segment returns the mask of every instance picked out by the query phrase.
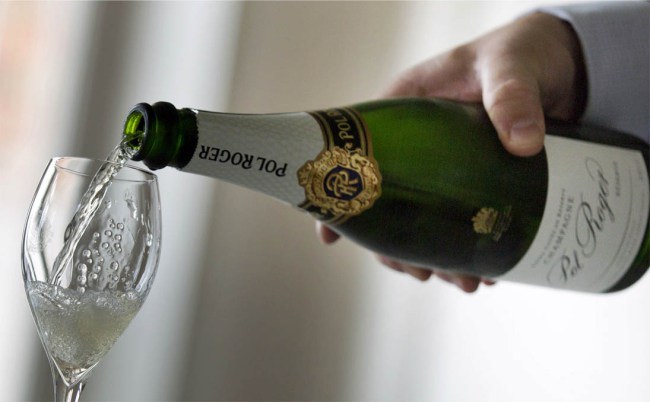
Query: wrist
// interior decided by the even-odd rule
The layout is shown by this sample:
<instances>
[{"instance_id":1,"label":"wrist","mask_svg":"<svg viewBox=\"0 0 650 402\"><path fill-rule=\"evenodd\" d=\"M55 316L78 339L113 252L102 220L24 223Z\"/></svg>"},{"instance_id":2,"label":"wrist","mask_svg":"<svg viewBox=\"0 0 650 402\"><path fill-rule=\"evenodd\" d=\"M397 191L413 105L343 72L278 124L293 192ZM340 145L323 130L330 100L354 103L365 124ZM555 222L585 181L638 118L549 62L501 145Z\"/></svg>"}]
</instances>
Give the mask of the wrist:
<instances>
[{"instance_id":1,"label":"wrist","mask_svg":"<svg viewBox=\"0 0 650 402\"><path fill-rule=\"evenodd\" d=\"M552 49L559 49L567 56L571 64L571 69L566 72L572 74L571 80L572 92L572 120L578 120L583 114L586 106L588 91L588 80L582 47L580 40L572 25L568 22L553 15L542 12L535 12L523 18L529 19L526 23L532 23L539 28L540 32L545 33L549 39L547 46Z\"/></svg>"}]
</instances>

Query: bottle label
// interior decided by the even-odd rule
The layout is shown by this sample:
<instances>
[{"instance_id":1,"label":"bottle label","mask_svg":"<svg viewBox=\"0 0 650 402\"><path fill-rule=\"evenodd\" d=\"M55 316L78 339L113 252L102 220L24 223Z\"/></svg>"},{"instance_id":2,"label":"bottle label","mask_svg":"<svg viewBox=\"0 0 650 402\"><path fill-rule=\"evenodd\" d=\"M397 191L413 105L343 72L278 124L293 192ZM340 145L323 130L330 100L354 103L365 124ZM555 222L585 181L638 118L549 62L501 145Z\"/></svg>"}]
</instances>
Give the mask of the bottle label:
<instances>
[{"instance_id":1,"label":"bottle label","mask_svg":"<svg viewBox=\"0 0 650 402\"><path fill-rule=\"evenodd\" d=\"M322 220L334 225L369 208L381 194L381 178L377 164L372 155L369 133L359 115L354 110L340 108L308 113L273 114L263 115L238 115L197 111L198 143L193 158L182 170L214 177L256 190L306 210Z\"/></svg>"},{"instance_id":2,"label":"bottle label","mask_svg":"<svg viewBox=\"0 0 650 402\"><path fill-rule=\"evenodd\" d=\"M547 200L541 223L536 236L528 251L515 267L498 279L590 292L603 292L614 286L624 275L637 255L644 237L650 211L649 201L650 195L648 173L641 153L637 151L548 135L545 142L549 173Z\"/></svg>"}]
</instances>

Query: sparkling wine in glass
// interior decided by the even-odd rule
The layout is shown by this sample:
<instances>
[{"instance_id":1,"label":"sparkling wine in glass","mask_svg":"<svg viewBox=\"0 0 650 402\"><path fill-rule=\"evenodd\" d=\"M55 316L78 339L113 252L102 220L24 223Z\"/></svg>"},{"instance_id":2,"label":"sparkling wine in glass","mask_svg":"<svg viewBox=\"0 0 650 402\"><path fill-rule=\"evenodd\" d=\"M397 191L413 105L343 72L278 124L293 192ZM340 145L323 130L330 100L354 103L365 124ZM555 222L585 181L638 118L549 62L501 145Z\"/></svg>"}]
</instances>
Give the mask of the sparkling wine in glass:
<instances>
[{"instance_id":1,"label":"sparkling wine in glass","mask_svg":"<svg viewBox=\"0 0 650 402\"><path fill-rule=\"evenodd\" d=\"M77 401L90 372L113 345L143 304L154 279L159 255L161 226L159 192L155 175L130 166L123 167L125 160L101 161L79 158L55 158L50 161L38 187L28 216L23 239L23 276L30 306L52 370L57 401Z\"/></svg>"}]
</instances>

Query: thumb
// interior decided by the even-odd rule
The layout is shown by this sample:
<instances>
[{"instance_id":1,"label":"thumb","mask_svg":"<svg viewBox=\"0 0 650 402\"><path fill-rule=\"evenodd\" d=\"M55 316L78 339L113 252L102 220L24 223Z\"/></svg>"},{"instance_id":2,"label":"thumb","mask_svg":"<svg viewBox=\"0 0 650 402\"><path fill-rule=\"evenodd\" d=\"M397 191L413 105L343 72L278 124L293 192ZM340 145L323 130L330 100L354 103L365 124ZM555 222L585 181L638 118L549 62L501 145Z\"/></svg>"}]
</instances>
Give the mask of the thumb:
<instances>
[{"instance_id":1,"label":"thumb","mask_svg":"<svg viewBox=\"0 0 650 402\"><path fill-rule=\"evenodd\" d=\"M534 76L526 71L519 68L496 63L495 67L485 69L481 78L483 91L483 102L490 119L497 130L500 139L506 149L515 156L531 156L540 152L543 146L545 130L545 125L539 85Z\"/></svg>"},{"instance_id":2,"label":"thumb","mask_svg":"<svg viewBox=\"0 0 650 402\"><path fill-rule=\"evenodd\" d=\"M451 99L463 102L476 102L480 100L480 85L473 68L476 55L474 50L467 46L461 46L427 60L402 73L399 77L381 96L385 98L398 97L433 97Z\"/></svg>"}]
</instances>

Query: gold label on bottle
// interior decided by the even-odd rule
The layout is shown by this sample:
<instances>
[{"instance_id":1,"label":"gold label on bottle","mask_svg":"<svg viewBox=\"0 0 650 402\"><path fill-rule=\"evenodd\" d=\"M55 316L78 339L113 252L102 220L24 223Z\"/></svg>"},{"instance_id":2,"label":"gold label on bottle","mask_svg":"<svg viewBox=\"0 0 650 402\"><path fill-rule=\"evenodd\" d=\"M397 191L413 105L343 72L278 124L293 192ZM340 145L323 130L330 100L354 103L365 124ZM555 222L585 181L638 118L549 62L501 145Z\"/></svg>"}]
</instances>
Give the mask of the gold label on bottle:
<instances>
[{"instance_id":1,"label":"gold label on bottle","mask_svg":"<svg viewBox=\"0 0 650 402\"><path fill-rule=\"evenodd\" d=\"M351 109L333 109L310 113L318 122L323 132L325 146L323 151L313 160L306 162L298 171L299 185L304 188L306 201L299 206L312 213L319 219L332 224L341 223L350 217L358 214L370 208L381 194L381 176L377 163L373 158L368 130L359 114Z\"/></svg>"},{"instance_id":2,"label":"gold label on bottle","mask_svg":"<svg viewBox=\"0 0 650 402\"><path fill-rule=\"evenodd\" d=\"M367 157L358 153L352 153L341 148L335 146L334 149L322 151L315 160L307 162L298 172L300 185L305 189L306 198L312 205L320 208L320 213L325 216L329 214L337 216L354 216L371 207L380 194L380 176L376 165Z\"/></svg>"},{"instance_id":3,"label":"gold label on bottle","mask_svg":"<svg viewBox=\"0 0 650 402\"><path fill-rule=\"evenodd\" d=\"M503 233L508 230L512 218L511 213L512 206L507 206L501 212L491 207L484 207L480 209L472 219L473 228L475 233L483 235L488 235L495 241L499 241Z\"/></svg>"}]
</instances>

